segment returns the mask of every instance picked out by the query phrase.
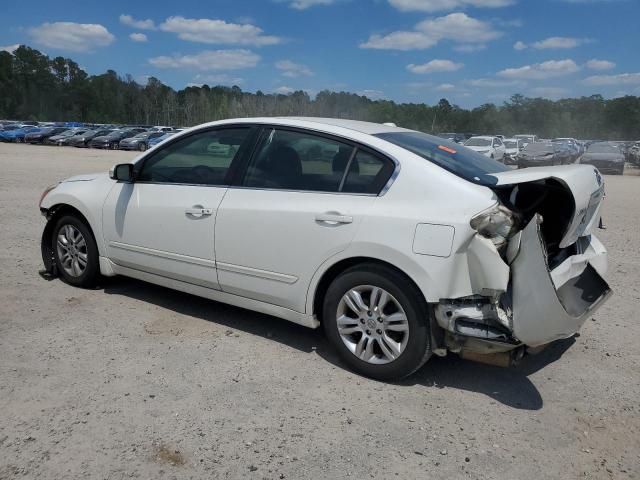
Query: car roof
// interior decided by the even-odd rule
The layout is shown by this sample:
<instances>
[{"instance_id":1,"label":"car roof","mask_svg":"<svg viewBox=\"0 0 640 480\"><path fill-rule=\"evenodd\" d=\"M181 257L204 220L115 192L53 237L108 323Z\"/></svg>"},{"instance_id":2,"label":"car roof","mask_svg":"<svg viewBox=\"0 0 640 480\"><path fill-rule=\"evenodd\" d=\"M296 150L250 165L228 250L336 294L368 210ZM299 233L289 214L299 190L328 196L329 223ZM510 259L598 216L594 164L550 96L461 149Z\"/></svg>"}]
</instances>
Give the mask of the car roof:
<instances>
[{"instance_id":1,"label":"car roof","mask_svg":"<svg viewBox=\"0 0 640 480\"><path fill-rule=\"evenodd\" d=\"M277 117L263 117L230 119L222 121L211 122L207 124L196 126L203 127L223 124L236 123L275 124L290 126L297 126L305 128L316 129L321 126L327 126L347 129L361 133L372 135L393 132L414 132L414 130L406 129L377 123L353 120L332 118L291 116L281 116Z\"/></svg>"}]
</instances>

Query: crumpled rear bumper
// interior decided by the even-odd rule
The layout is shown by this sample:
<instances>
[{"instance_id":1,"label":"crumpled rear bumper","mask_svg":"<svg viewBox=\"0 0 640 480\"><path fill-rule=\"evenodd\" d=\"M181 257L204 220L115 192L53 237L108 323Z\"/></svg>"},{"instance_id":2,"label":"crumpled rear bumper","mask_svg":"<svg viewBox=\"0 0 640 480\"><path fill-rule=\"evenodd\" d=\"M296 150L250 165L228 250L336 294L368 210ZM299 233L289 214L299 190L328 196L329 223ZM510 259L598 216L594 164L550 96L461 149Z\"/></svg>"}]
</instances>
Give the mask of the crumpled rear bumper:
<instances>
[{"instance_id":1,"label":"crumpled rear bumper","mask_svg":"<svg viewBox=\"0 0 640 480\"><path fill-rule=\"evenodd\" d=\"M584 322L601 306L611 293L611 289L601 275L606 271L606 251L594 236L585 237L576 246L583 251L571 256L550 271L544 244L540 230L541 219L537 214L522 232L519 251L511 264L513 303L513 335L523 344L534 347L573 335L579 330Z\"/></svg>"}]
</instances>

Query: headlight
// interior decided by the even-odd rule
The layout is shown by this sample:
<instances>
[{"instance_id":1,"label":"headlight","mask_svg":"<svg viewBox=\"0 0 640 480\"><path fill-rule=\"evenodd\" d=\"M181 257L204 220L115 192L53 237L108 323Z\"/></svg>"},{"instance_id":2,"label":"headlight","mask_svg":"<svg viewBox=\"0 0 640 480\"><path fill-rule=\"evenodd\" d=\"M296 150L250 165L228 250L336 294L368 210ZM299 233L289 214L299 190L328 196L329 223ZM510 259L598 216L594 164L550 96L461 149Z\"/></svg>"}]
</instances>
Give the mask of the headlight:
<instances>
[{"instance_id":1,"label":"headlight","mask_svg":"<svg viewBox=\"0 0 640 480\"><path fill-rule=\"evenodd\" d=\"M48 193L57 187L60 183L56 183L47 187L43 192L40 197L39 204L39 208L41 208L41 205L44 199Z\"/></svg>"},{"instance_id":2,"label":"headlight","mask_svg":"<svg viewBox=\"0 0 640 480\"><path fill-rule=\"evenodd\" d=\"M469 225L482 236L491 240L498 250L505 246L510 237L516 222L512 211L501 205L497 204L472 218Z\"/></svg>"}]
</instances>

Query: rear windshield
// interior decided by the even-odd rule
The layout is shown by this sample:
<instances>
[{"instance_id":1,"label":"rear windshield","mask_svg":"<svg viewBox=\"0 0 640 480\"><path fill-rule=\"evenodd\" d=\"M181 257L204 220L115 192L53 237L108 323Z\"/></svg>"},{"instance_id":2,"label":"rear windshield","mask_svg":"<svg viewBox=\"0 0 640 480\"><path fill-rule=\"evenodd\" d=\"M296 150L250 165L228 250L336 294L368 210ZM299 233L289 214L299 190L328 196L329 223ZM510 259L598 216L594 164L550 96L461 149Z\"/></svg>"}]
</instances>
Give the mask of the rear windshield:
<instances>
[{"instance_id":1,"label":"rear windshield","mask_svg":"<svg viewBox=\"0 0 640 480\"><path fill-rule=\"evenodd\" d=\"M494 185L498 180L490 174L510 170L510 168L499 162L459 145L437 137L418 132L392 132L377 134L375 136L390 142L428 160L450 172L473 183L484 185Z\"/></svg>"}]
</instances>

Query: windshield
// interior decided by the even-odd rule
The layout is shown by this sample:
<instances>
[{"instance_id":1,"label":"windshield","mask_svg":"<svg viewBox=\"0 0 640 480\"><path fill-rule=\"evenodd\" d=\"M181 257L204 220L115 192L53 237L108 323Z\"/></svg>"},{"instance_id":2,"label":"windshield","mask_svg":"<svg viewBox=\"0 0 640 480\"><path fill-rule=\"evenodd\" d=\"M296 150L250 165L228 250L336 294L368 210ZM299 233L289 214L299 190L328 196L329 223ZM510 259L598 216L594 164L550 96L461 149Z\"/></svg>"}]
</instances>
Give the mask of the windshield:
<instances>
[{"instance_id":1,"label":"windshield","mask_svg":"<svg viewBox=\"0 0 640 480\"><path fill-rule=\"evenodd\" d=\"M491 146L491 140L482 138L474 137L476 138L471 138L465 142L465 146L483 147L487 146L485 147Z\"/></svg>"},{"instance_id":2,"label":"windshield","mask_svg":"<svg viewBox=\"0 0 640 480\"><path fill-rule=\"evenodd\" d=\"M470 150L462 148L456 144L437 137L418 132L392 132L374 135L405 149L439 166L460 177L477 184L486 185L496 184L497 179L489 174L510 170L507 166Z\"/></svg>"},{"instance_id":3,"label":"windshield","mask_svg":"<svg viewBox=\"0 0 640 480\"><path fill-rule=\"evenodd\" d=\"M617 146L607 143L596 143L591 145L590 145L587 151L589 153L602 153L619 154L620 150Z\"/></svg>"},{"instance_id":4,"label":"windshield","mask_svg":"<svg viewBox=\"0 0 640 480\"><path fill-rule=\"evenodd\" d=\"M509 149L513 149L518 148L517 141L507 140L504 141L505 148Z\"/></svg>"}]
</instances>

